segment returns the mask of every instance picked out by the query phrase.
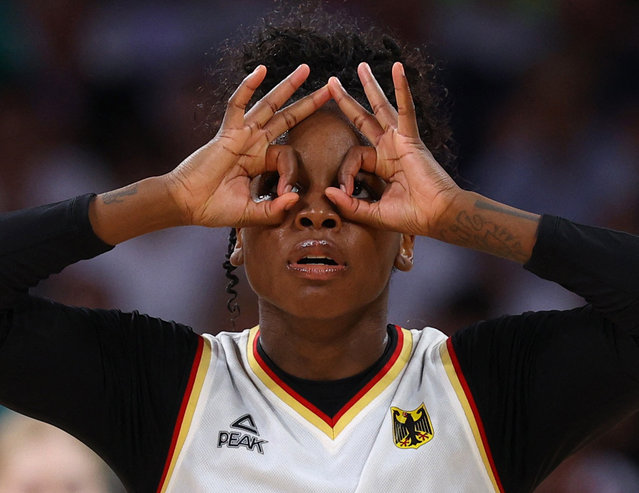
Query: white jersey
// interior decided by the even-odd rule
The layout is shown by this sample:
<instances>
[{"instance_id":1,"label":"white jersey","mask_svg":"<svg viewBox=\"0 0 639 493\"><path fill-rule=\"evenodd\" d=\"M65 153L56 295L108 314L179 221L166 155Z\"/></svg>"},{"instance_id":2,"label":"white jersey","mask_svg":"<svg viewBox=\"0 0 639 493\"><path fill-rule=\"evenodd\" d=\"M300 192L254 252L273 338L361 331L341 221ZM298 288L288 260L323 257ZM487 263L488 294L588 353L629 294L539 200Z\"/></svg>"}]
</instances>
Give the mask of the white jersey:
<instances>
[{"instance_id":1,"label":"white jersey","mask_svg":"<svg viewBox=\"0 0 639 493\"><path fill-rule=\"evenodd\" d=\"M358 492L485 492L501 490L473 403L447 337L436 329L410 330L398 328L398 344L389 361L369 383L331 419L285 384L264 362L257 351L259 327L240 333L222 333L217 336L204 336L179 417L170 454L159 491L170 493L226 492L293 493L306 492L337 493Z\"/></svg>"}]
</instances>

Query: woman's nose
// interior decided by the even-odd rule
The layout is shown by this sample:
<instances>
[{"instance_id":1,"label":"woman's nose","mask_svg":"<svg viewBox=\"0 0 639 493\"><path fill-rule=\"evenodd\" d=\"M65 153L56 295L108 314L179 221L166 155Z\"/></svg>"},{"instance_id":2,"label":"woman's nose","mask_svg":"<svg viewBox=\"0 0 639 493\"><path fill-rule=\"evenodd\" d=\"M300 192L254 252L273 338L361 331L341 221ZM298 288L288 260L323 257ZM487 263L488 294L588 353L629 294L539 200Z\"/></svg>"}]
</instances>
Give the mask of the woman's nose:
<instances>
[{"instance_id":1,"label":"woman's nose","mask_svg":"<svg viewBox=\"0 0 639 493\"><path fill-rule=\"evenodd\" d=\"M333 207L332 203L324 196L320 199L310 200L304 206L296 215L295 220L295 225L299 230L308 229L318 229L325 228L335 230L339 230L342 225L342 220Z\"/></svg>"}]
</instances>

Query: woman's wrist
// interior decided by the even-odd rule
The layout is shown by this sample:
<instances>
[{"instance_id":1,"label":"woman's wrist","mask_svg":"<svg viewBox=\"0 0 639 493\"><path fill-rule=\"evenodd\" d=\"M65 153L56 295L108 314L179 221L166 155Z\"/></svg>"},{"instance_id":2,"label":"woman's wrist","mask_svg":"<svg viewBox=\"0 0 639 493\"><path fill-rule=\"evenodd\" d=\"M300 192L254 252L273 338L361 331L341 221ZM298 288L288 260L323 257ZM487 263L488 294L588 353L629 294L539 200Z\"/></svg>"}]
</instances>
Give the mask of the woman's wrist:
<instances>
[{"instance_id":1,"label":"woman's wrist","mask_svg":"<svg viewBox=\"0 0 639 493\"><path fill-rule=\"evenodd\" d=\"M431 204L432 212L432 218L427 226L428 230L426 236L445 241L442 237L442 231L448 230L455 221L456 216L460 210L467 206L469 200L467 196L468 192L455 185L439 192Z\"/></svg>"},{"instance_id":2,"label":"woman's wrist","mask_svg":"<svg viewBox=\"0 0 639 493\"><path fill-rule=\"evenodd\" d=\"M169 190L169 184L165 175L156 177L151 177L113 191L102 193L91 203L89 210L89 218L95 234L107 244L115 245L131 238L161 229L184 225L184 218Z\"/></svg>"}]
</instances>

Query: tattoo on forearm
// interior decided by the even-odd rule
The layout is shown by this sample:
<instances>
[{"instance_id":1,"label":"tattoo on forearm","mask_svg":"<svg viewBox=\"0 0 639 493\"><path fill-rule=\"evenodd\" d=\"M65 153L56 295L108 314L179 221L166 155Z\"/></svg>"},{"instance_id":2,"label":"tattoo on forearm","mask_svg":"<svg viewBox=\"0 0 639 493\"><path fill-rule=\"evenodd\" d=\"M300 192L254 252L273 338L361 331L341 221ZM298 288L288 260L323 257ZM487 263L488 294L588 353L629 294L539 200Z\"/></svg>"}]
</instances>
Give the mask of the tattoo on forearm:
<instances>
[{"instance_id":1,"label":"tattoo on forearm","mask_svg":"<svg viewBox=\"0 0 639 493\"><path fill-rule=\"evenodd\" d=\"M528 260L529 253L525 251L520 239L505 227L499 225L489 220L478 213L470 214L466 211L461 211L457 216L454 224L441 232L443 239L449 242L486 251L498 256L511 259L522 263ZM526 219L535 219L534 217L520 216ZM492 204L487 204L492 208ZM506 211L509 213L514 211Z\"/></svg>"},{"instance_id":2,"label":"tattoo on forearm","mask_svg":"<svg viewBox=\"0 0 639 493\"><path fill-rule=\"evenodd\" d=\"M481 209L490 211L503 213L509 215L533 221L537 221L538 217L534 214L529 213L524 211L517 210L510 208L487 202L481 200L477 200L474 205L477 209Z\"/></svg>"},{"instance_id":3,"label":"tattoo on forearm","mask_svg":"<svg viewBox=\"0 0 639 493\"><path fill-rule=\"evenodd\" d=\"M131 196L137 194L138 191L136 183L119 190L103 194L102 199L104 204L107 205L115 203L123 203L126 196Z\"/></svg>"}]
</instances>

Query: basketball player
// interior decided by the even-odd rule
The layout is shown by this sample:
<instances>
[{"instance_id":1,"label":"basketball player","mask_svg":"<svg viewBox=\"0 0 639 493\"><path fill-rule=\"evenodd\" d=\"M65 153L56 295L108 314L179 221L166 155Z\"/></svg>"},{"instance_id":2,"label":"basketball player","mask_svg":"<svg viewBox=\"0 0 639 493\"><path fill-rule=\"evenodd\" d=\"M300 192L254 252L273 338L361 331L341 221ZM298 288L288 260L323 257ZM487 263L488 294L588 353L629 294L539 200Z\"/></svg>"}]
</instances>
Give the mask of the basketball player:
<instances>
[{"instance_id":1,"label":"basketball player","mask_svg":"<svg viewBox=\"0 0 639 493\"><path fill-rule=\"evenodd\" d=\"M426 75L427 64L389 38L336 27L333 33L305 26L298 18L291 27L269 27L241 50L243 67L260 57L230 97L217 135L168 174L146 179L115 191L2 215L0 226L0 403L69 431L102 455L132 492L189 491L324 492L435 491L443 492L530 491L567 456L603 430L639 409L639 238L519 210L459 188L441 165L448 160L446 127L434 116L438 94ZM106 252L116 244L151 231L185 224L235 228L231 264L244 267L259 301L259 325L243 332L200 336L187 326L141 314L70 307L28 295L28 288L67 265ZM478 322L449 338L435 329L409 329L387 324L387 306L390 271L411 269L414 240L418 234L500 256L582 295L588 304L575 310L533 313Z\"/></svg>"}]
</instances>

